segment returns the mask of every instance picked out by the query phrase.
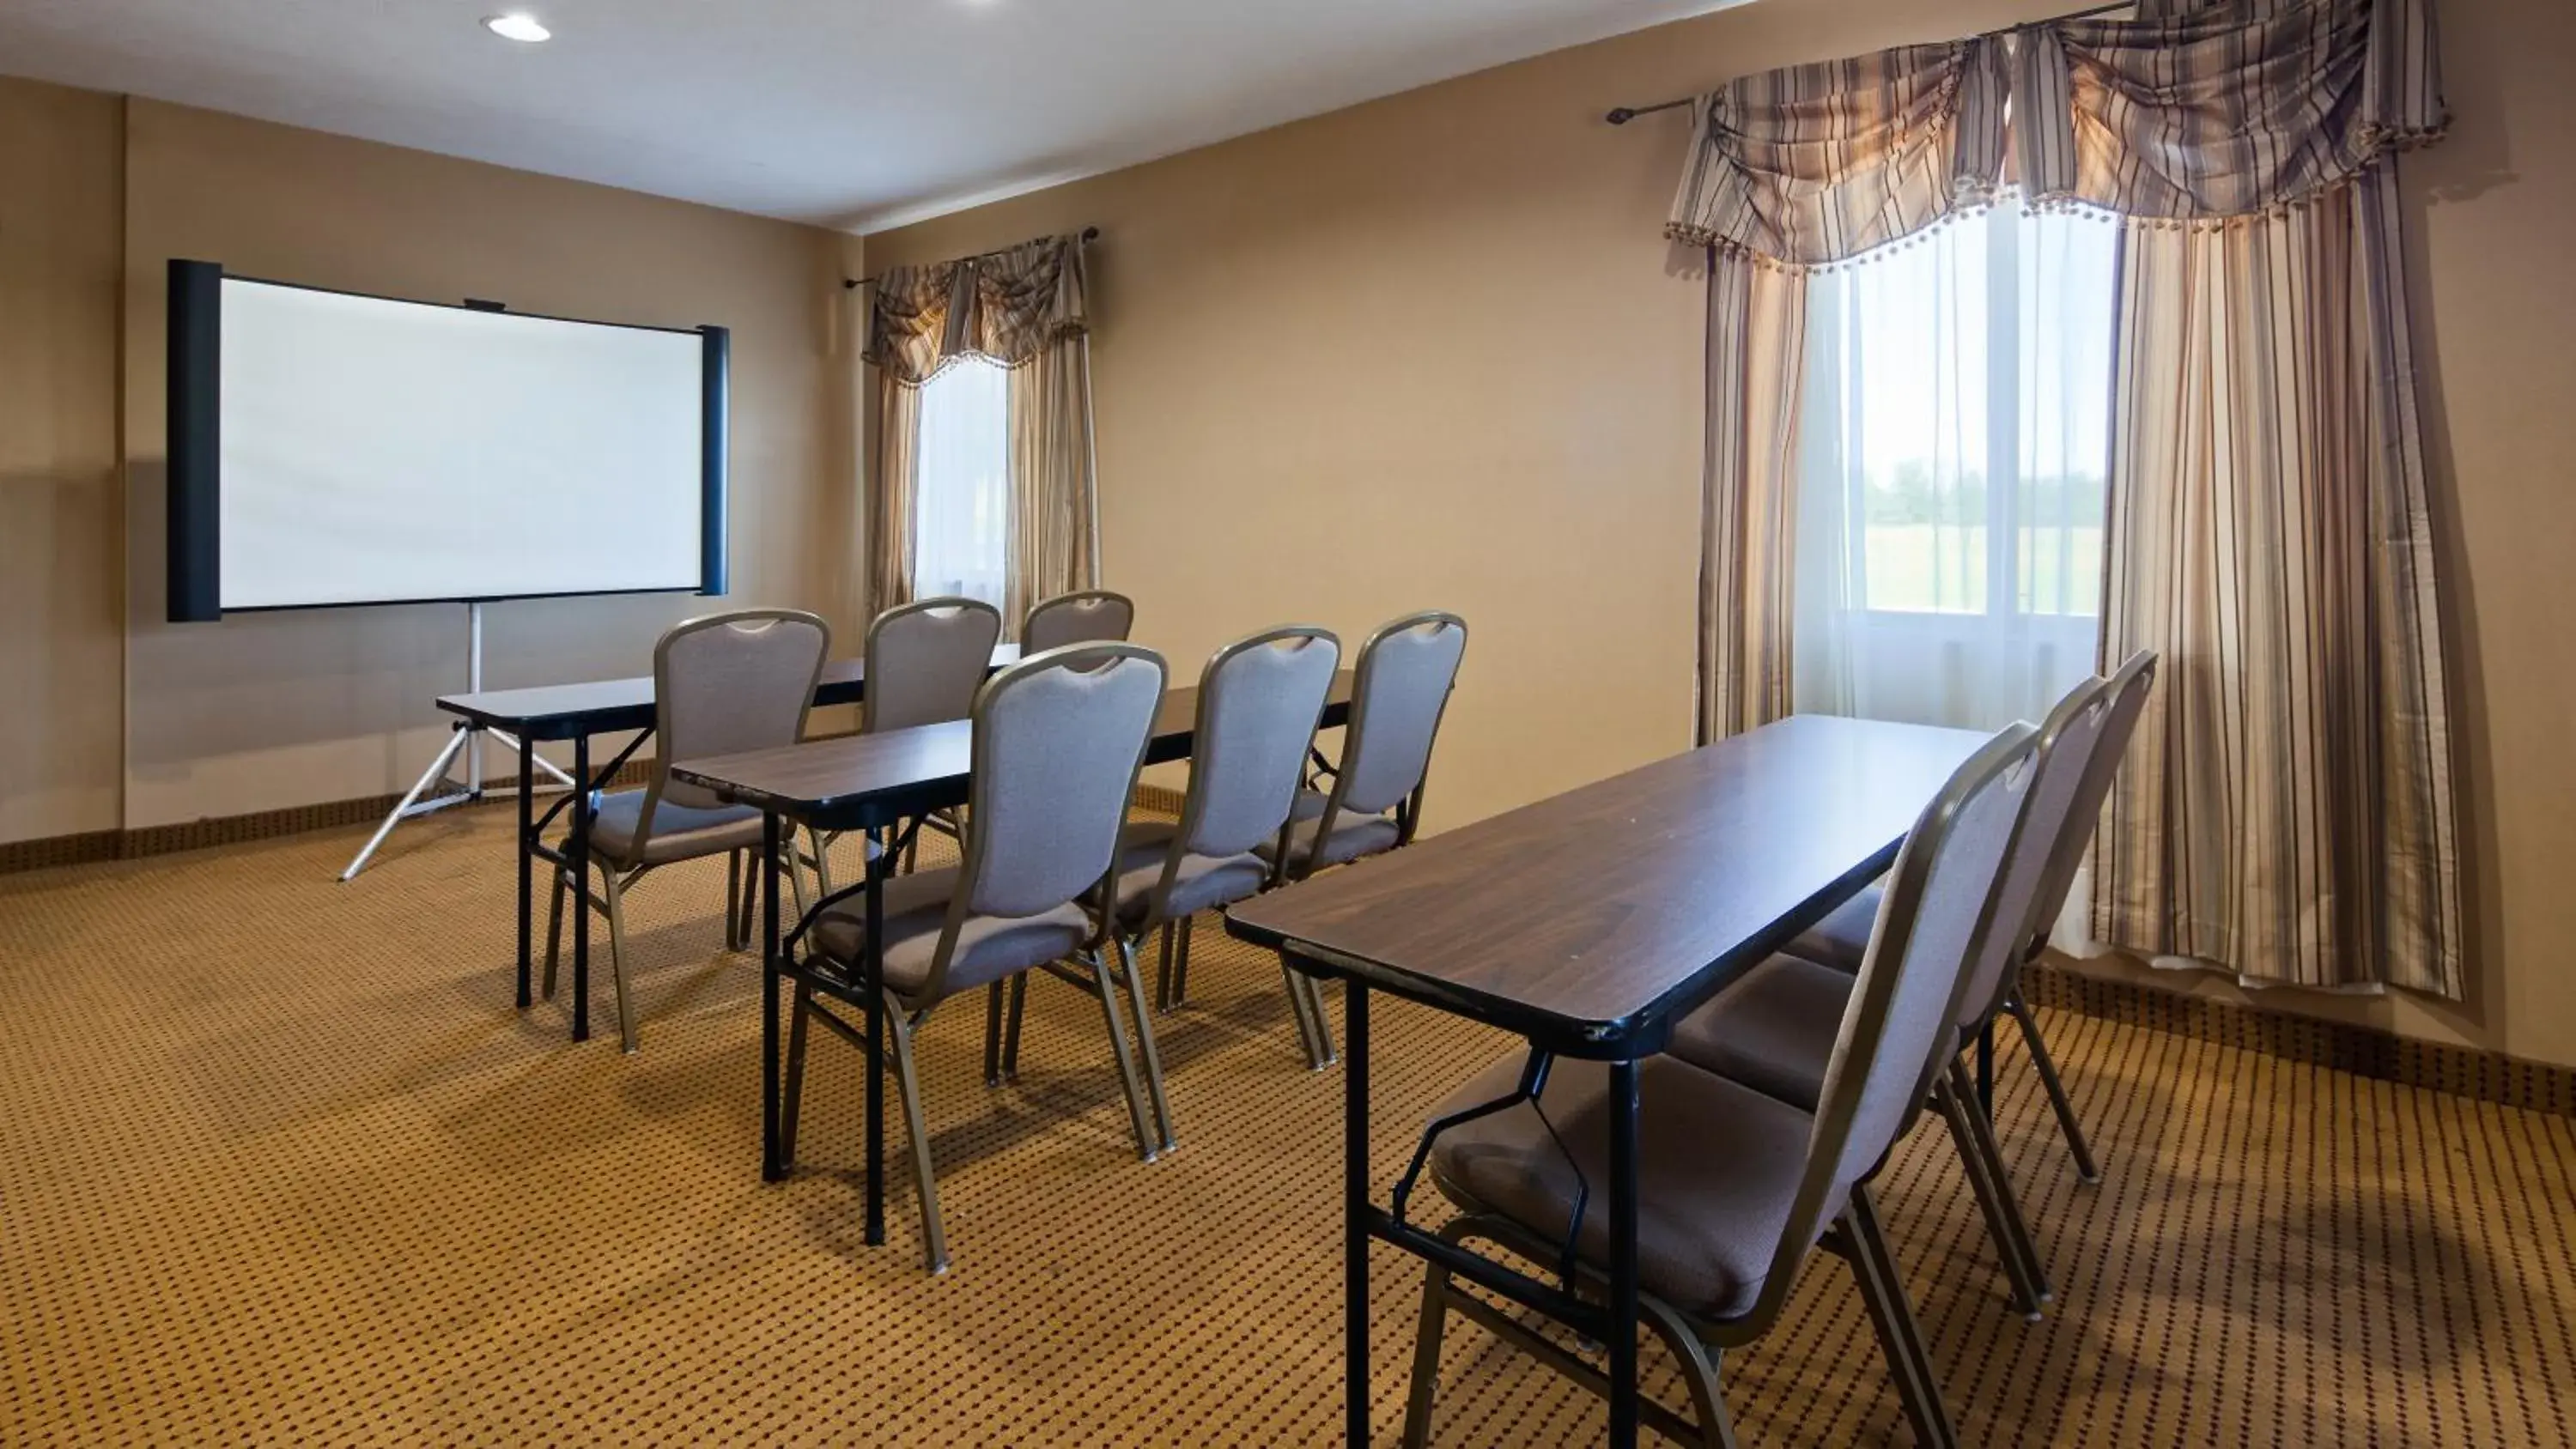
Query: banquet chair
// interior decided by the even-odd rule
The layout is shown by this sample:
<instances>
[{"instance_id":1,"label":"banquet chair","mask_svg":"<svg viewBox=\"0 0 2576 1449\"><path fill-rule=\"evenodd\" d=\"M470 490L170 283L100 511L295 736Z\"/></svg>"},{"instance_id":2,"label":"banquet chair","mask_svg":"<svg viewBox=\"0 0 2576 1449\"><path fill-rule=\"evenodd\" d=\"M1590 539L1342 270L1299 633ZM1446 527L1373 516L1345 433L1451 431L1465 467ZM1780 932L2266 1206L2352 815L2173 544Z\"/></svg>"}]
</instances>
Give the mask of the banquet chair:
<instances>
[{"instance_id":1,"label":"banquet chair","mask_svg":"<svg viewBox=\"0 0 2576 1449\"><path fill-rule=\"evenodd\" d=\"M1001 613L990 604L969 597L951 596L919 600L882 611L870 624L865 646L860 732L866 734L966 719L991 669L993 653L1001 631ZM918 831L926 824L954 836L957 827L952 813L939 811L898 833L909 860L917 857Z\"/></svg>"},{"instance_id":2,"label":"banquet chair","mask_svg":"<svg viewBox=\"0 0 2576 1449\"><path fill-rule=\"evenodd\" d=\"M970 808L959 865L888 877L882 884L881 993L918 1190L926 1266L935 1274L948 1264L916 1058L916 1036L935 1008L950 998L1039 969L1053 969L1097 996L1141 1157L1157 1156L1157 1130L1149 1124L1119 1008L1120 989L1106 951L1115 929L1102 902L1116 866L1121 828L1163 693L1165 666L1155 652L1126 643L1092 643L1030 655L996 674L978 690L972 709ZM781 1123L788 1159L792 1161L808 1024L816 1020L866 1052L866 1036L817 1000L812 986L800 982L793 998ZM813 967L837 971L855 988L865 979L867 943L863 907L846 902L818 911L810 931ZM1126 995L1141 1000L1132 960L1121 956Z\"/></svg>"},{"instance_id":3,"label":"banquet chair","mask_svg":"<svg viewBox=\"0 0 2576 1449\"><path fill-rule=\"evenodd\" d=\"M1947 1068L1931 1087L1931 1103L1949 1127L1963 1171L2000 1259L2017 1311L2036 1319L2052 1292L1984 1109L1956 1056L1997 1009L2061 836L2090 826L2074 812L2112 713L2117 691L2110 681L2087 679L2068 692L2037 731L2035 784L1996 898L1996 925L1970 968ZM1669 1049L1673 1055L1797 1106L1813 1110L1835 1042L1836 1027L1855 979L1844 971L1784 952L1766 959L1677 1025Z\"/></svg>"},{"instance_id":4,"label":"banquet chair","mask_svg":"<svg viewBox=\"0 0 2576 1449\"><path fill-rule=\"evenodd\" d=\"M1126 958L1131 980L1146 937L1159 931L1164 942L1158 986L1167 1000L1173 985L1172 931L1199 912L1231 905L1264 889L1271 871L1254 847L1275 839L1287 824L1307 749L1328 698L1339 659L1338 639L1322 628L1288 625L1219 648L1203 669L1196 701L1190 778L1176 821L1133 821L1124 830L1114 893L1115 943ZM1145 1077L1165 1149L1177 1145L1149 1011L1140 994L1134 1004ZM987 1076L995 1082L1015 1074L1024 976L1013 983L1006 1027L988 1011ZM1296 975L1284 967L1291 1005L1310 1062L1318 1053Z\"/></svg>"},{"instance_id":5,"label":"banquet chair","mask_svg":"<svg viewBox=\"0 0 2576 1449\"><path fill-rule=\"evenodd\" d=\"M1135 613L1133 601L1127 595L1105 590L1085 590L1045 599L1027 611L1019 639L1024 652L1035 653L1079 642L1128 640Z\"/></svg>"},{"instance_id":6,"label":"banquet chair","mask_svg":"<svg viewBox=\"0 0 2576 1449\"><path fill-rule=\"evenodd\" d=\"M558 868L550 907L543 993L550 1000L554 992L565 894L579 889L585 906L606 915L623 1051L635 1052L639 1035L629 982L623 898L648 873L665 865L721 854L728 855L726 948L739 949L749 942L750 887L764 872L742 869L763 850L763 820L757 808L727 805L702 788L670 778L670 762L786 745L800 740L829 645L829 625L812 613L782 609L749 609L687 620L667 630L655 647L654 664L657 751L650 779L643 788L597 795L591 807L590 861L601 877L596 893Z\"/></svg>"},{"instance_id":7,"label":"banquet chair","mask_svg":"<svg viewBox=\"0 0 2576 1449\"><path fill-rule=\"evenodd\" d=\"M2100 1171L2077 1112L2020 986L2021 970L2042 955L2084 859L2097 822L2155 680L2158 656L2142 649L2108 679L2109 709L2074 797L2067 808L2066 828L2057 836L2035 894L2027 938L2007 965L1992 1001L1982 1003L1987 1015L1972 1029L1980 1033L2001 1014L2014 1019L2082 1182L2099 1182ZM1879 891L1868 887L1788 945L1787 953L1848 971L1855 968L1865 949L1878 908Z\"/></svg>"}]
</instances>

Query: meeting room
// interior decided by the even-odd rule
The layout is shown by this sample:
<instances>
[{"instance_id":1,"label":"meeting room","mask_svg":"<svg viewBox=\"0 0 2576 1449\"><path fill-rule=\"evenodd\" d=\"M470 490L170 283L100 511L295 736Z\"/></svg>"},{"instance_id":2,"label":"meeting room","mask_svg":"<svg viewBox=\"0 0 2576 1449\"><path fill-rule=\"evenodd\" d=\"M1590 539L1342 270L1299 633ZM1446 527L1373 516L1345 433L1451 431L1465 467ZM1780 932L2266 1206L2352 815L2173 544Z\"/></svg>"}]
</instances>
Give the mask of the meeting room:
<instances>
[{"instance_id":1,"label":"meeting room","mask_svg":"<svg viewBox=\"0 0 2576 1449\"><path fill-rule=\"evenodd\" d=\"M2576 611L2576 286L2550 281L2575 225L2576 40L2566 0L403 0L0 0L0 1445L2540 1446L2576 1443L2576 901L2564 619Z\"/></svg>"}]
</instances>

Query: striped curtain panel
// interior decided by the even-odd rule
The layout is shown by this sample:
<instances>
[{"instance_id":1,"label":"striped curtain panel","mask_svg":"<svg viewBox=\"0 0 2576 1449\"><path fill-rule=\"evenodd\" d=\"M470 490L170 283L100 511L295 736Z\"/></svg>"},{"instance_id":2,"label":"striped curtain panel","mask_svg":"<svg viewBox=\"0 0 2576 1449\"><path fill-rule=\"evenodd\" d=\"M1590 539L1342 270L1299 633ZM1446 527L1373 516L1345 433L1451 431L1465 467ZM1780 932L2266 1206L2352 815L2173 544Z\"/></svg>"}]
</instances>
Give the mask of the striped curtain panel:
<instances>
[{"instance_id":1,"label":"striped curtain panel","mask_svg":"<svg viewBox=\"0 0 2576 1449\"><path fill-rule=\"evenodd\" d=\"M1009 373L1011 523L1007 534L1006 631L1012 638L1031 607L1049 597L1093 586L1098 574L1097 523L1093 463L1087 338L1078 334L1059 337Z\"/></svg>"},{"instance_id":2,"label":"striped curtain panel","mask_svg":"<svg viewBox=\"0 0 2576 1449\"><path fill-rule=\"evenodd\" d=\"M1802 377L1807 271L1893 244L1991 195L2000 178L2006 141L2006 49L1999 37L1980 37L1756 74L1729 83L1696 104L1694 136L1666 235L1709 254L1697 736L1701 743L1759 726L1790 712L1798 379Z\"/></svg>"},{"instance_id":3,"label":"striped curtain panel","mask_svg":"<svg viewBox=\"0 0 2576 1449\"><path fill-rule=\"evenodd\" d=\"M1698 744L1750 730L1792 713L1797 429L1807 313L1807 273L1739 251L1714 249L1709 252L1702 553L1699 583Z\"/></svg>"},{"instance_id":4,"label":"striped curtain panel","mask_svg":"<svg viewBox=\"0 0 2576 1449\"><path fill-rule=\"evenodd\" d=\"M1011 513L1006 638L1014 634L1028 604L1055 594L1096 585L1096 496L1088 367L1087 279L1082 241L1069 235L1043 238L988 254L929 265L889 268L875 285L866 358L876 372L875 433L867 514L869 611L881 611L913 599L921 386L951 357L972 352L1009 368Z\"/></svg>"},{"instance_id":5,"label":"striped curtain panel","mask_svg":"<svg viewBox=\"0 0 2576 1449\"><path fill-rule=\"evenodd\" d=\"M2463 978L2450 710L2396 211L2396 150L2437 137L2443 125L2429 13L2418 0L2245 0L2212 9L2168 3L2169 19L2054 24L2032 33L2018 58L2014 129L2021 174L2040 196L2124 214L2102 647L2110 659L2153 648L2163 673L2096 837L2091 931L2102 941L2146 956L2191 958L2260 982L2347 989L2397 985L2457 999Z\"/></svg>"}]
</instances>

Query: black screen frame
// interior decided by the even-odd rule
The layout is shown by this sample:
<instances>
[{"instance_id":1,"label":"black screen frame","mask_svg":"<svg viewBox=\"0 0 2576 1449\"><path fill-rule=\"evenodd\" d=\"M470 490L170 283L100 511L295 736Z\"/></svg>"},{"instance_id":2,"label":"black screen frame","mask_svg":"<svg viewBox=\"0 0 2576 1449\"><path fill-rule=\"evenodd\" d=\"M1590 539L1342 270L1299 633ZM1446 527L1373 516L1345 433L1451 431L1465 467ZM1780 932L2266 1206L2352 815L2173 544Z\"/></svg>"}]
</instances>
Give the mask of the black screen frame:
<instances>
[{"instance_id":1,"label":"black screen frame","mask_svg":"<svg viewBox=\"0 0 2576 1449\"><path fill-rule=\"evenodd\" d=\"M729 588L730 329L719 325L679 328L514 311L481 300L447 303L229 273L220 263L174 257L168 262L166 499L168 512L167 613L170 623L218 621L227 614L276 613L448 603L475 604L521 600L636 595L723 596ZM221 601L221 295L226 280L449 310L491 313L542 321L697 336L701 340L700 577L697 584L645 589L601 589L441 595L224 608Z\"/></svg>"}]
</instances>

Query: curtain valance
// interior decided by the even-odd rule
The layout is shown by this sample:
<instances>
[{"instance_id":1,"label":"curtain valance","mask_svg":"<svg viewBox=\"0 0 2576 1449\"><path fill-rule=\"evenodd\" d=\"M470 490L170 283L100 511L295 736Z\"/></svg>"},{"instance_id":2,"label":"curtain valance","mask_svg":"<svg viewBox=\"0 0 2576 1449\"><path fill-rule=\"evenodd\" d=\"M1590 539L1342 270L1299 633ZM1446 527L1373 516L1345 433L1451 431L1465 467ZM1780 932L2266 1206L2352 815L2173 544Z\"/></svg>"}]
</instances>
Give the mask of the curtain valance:
<instances>
[{"instance_id":1,"label":"curtain valance","mask_svg":"<svg viewBox=\"0 0 2576 1449\"><path fill-rule=\"evenodd\" d=\"M2072 21L2039 26L2020 36L2013 80L2015 164L2022 184L2036 200L2075 200L2136 217L2183 220L2247 215L2286 206L2352 179L2380 156L2439 137L2447 120L2438 78L2438 49L2429 0L2243 0L2193 7L2167 0L2159 16L2141 21Z\"/></svg>"},{"instance_id":2,"label":"curtain valance","mask_svg":"<svg viewBox=\"0 0 2576 1449\"><path fill-rule=\"evenodd\" d=\"M991 253L935 264L889 268L876 283L866 359L897 384L919 386L950 357L971 352L1017 368L1057 341L1087 330L1086 280L1081 239L1069 235L1043 238Z\"/></svg>"},{"instance_id":3,"label":"curtain valance","mask_svg":"<svg viewBox=\"0 0 2576 1449\"><path fill-rule=\"evenodd\" d=\"M2001 177L2006 137L2007 62L2002 38L1986 36L1776 70L1733 80L1698 102L1689 159L1666 232L1682 243L1798 265L1842 261L1904 237L1990 195Z\"/></svg>"}]
</instances>

